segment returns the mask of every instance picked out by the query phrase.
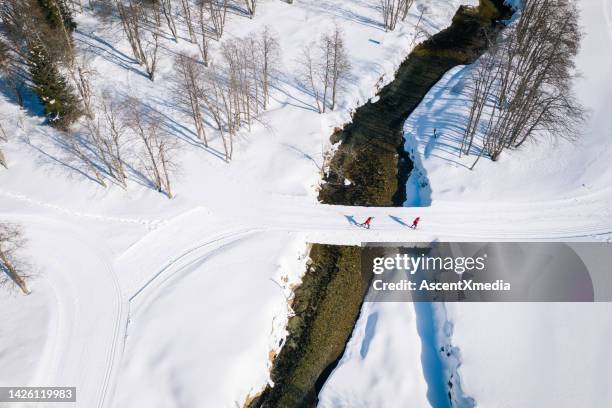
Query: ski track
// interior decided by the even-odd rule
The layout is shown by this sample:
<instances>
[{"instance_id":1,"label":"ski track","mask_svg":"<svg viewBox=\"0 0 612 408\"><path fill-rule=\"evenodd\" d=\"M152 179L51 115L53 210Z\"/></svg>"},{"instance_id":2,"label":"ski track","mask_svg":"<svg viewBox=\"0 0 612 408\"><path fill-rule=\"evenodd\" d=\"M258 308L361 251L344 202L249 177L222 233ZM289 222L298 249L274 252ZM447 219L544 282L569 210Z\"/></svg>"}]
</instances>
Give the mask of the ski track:
<instances>
[{"instance_id":1,"label":"ski track","mask_svg":"<svg viewBox=\"0 0 612 408\"><path fill-rule=\"evenodd\" d=\"M242 230L230 231L210 238L205 241L183 251L176 257L166 263L161 269L150 276L146 277L144 281L135 287L129 288L127 290L130 302L140 295L150 286L164 275L163 280L169 279L178 264L186 258L197 253L203 249L207 250L205 254L219 246L223 247L228 244L241 239L243 237L257 232L257 229L244 229Z\"/></svg>"},{"instance_id":2,"label":"ski track","mask_svg":"<svg viewBox=\"0 0 612 408\"><path fill-rule=\"evenodd\" d=\"M26 223L26 228L39 229L50 247L55 248L54 236L65 234L65 241L90 255L87 259L91 268L86 278L69 276L57 268L57 281L50 279L60 310L65 309L77 316L78 321L71 321L68 316L60 316L56 333L52 333L44 349L40 364L34 377L38 383L60 384L66 376L86 382L84 389L96 389L89 398L81 392L89 407L110 408L116 379L129 331L130 319L138 316L138 310L154 300L164 285L181 277L181 270L185 265L219 255L246 239L273 231L283 231L304 235L310 243L358 245L362 242L399 242L442 240L545 240L600 239L609 241L612 237L612 207L608 206L602 211L601 202L612 202L612 187L554 200L529 202L463 202L434 201L430 207L380 208L319 205L304 197L258 191L251 186L240 186L244 189L226 201L236 203L211 210L197 206L176 216L163 219L126 218L78 211L13 192L0 190L0 200L11 200L27 204L21 209L0 212L0 218ZM83 218L104 224L108 222L144 226L149 232L114 259L105 253L103 241L87 239L87 233L79 225ZM89 335L90 345L79 344L80 320L94 322L95 329L108 331ZM612 0L606 0L601 3L612 42ZM375 216L371 230L364 230L351 225L347 217L353 217L359 223L369 216ZM108 305L111 312L101 314L88 296L92 291ZM408 224L418 215L423 220L420 228L414 232L389 217L397 217ZM83 255L77 251L58 252L71 261ZM35 214L38 207L50 210L44 217ZM203 225L202 231L191 231L183 226ZM132 91L132 73L128 69L126 82ZM76 353L70 346L84 347L85 354ZM102 368L96 356L104 356ZM244 205L244 197L249 197L248 205ZM209 220L218 222L209 228ZM28 119L23 126L31 126ZM79 378L85 372L88 378Z\"/></svg>"},{"instance_id":3,"label":"ski track","mask_svg":"<svg viewBox=\"0 0 612 408\"><path fill-rule=\"evenodd\" d=\"M0 190L0 195L11 199L27 203L35 206L47 208L73 217L86 218L99 221L103 221L123 223L136 224L144 225L150 230L156 229L165 222L161 220L152 220L114 217L98 214L87 213L73 210L57 205L33 199L22 194L5 191Z\"/></svg>"},{"instance_id":4,"label":"ski track","mask_svg":"<svg viewBox=\"0 0 612 408\"><path fill-rule=\"evenodd\" d=\"M458 240L516 240L607 239L612 233L612 219L609 211L593 215L592 209L601 207L600 200L610 200L612 188L577 196L547 202L498 204L490 203L460 203L436 202L432 207L412 208L331 206L313 203L302 197L276 196L271 201L261 197L253 200L250 210L240 214L234 207L209 210L199 206L167 220L130 219L74 211L52 204L37 201L19 194L0 191L0 196L55 210L43 222L53 225L54 234L61 229L78 230L79 218L87 218L99 222L115 222L145 225L151 231L131 246L111 264L103 258L96 245L81 240L84 233L78 233L79 245L88 247L97 263L103 266L111 286L105 296L113 302L112 332L110 341L95 345L105 350L99 353L88 351L88 355L105 355L105 368L98 386L96 408L109 407L115 385L114 378L125 346L130 317L140 304L152 301L159 290L168 281L177 277L183 264L218 254L254 234L278 231L304 234L309 242L358 245L362 242L427 241L436 238ZM70 358L78 358L67 350L51 358L62 362L56 371L70 364L81 367L88 362L70 362ZM351 216L360 221L368 216L375 216L372 230L359 229L349 223L347 216ZM219 221L212 227L178 238L185 225L205 225L212 219ZM408 224L416 214L422 217L422 227L414 231L392 220L390 216L399 217ZM42 217L29 216L22 208L19 214L12 212L0 214L1 218L34 220ZM134 266L144 263L139 269Z\"/></svg>"},{"instance_id":5,"label":"ski track","mask_svg":"<svg viewBox=\"0 0 612 408\"><path fill-rule=\"evenodd\" d=\"M126 301L122 295L115 270L109 261L111 257L100 241L87 238L87 232L75 226L51 218L8 214L2 214L0 218L13 222L26 222L28 232L33 235L37 247L44 241L44 250L56 255L56 259L62 259L61 266L57 265L48 271L54 275L50 281L58 305L57 328L47 339L39 366L33 378L34 383L42 385L51 384L74 385L81 389L80 401L87 401L87 405L101 408L108 405L109 389L121 356L117 351L122 325L127 318ZM99 330L93 340L84 344L79 339L84 338L88 329ZM66 272L73 269L64 265L78 265L83 273L75 276ZM101 313L99 304L101 298L104 304L113 304ZM96 360L96 356L104 356L102 363ZM78 252L78 256L71 256L72 251ZM62 236L63 240L57 240L58 236Z\"/></svg>"}]
</instances>

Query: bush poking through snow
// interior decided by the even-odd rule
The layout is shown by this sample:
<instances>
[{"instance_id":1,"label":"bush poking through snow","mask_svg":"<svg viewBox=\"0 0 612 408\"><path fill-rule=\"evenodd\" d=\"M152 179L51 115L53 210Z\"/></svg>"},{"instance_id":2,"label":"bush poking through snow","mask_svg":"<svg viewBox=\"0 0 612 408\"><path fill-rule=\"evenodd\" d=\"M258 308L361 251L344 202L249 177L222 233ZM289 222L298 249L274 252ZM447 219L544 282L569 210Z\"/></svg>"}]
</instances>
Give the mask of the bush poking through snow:
<instances>
[{"instance_id":1,"label":"bush poking through snow","mask_svg":"<svg viewBox=\"0 0 612 408\"><path fill-rule=\"evenodd\" d=\"M0 222L0 286L18 286L24 294L29 294L30 292L26 284L28 264L17 254L24 246L26 242L21 229L18 225L14 224Z\"/></svg>"}]
</instances>

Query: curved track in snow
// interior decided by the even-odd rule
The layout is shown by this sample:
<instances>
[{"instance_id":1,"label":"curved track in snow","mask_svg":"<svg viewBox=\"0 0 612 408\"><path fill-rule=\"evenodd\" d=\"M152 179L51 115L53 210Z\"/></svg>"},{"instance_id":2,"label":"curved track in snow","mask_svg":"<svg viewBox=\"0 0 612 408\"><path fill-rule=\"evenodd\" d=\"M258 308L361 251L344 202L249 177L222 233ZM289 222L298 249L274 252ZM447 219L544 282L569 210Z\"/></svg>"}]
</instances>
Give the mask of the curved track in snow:
<instances>
[{"instance_id":1,"label":"curved track in snow","mask_svg":"<svg viewBox=\"0 0 612 408\"><path fill-rule=\"evenodd\" d=\"M93 239L66 219L65 214L57 218L43 218L21 213L1 217L25 223L37 256L46 256L62 263L48 268L59 306L59 323L47 346L36 379L38 383L79 384L82 405L101 408L110 406L115 371L119 363L128 327L128 312L130 301L149 302L159 288L187 263L221 251L255 232L280 231L303 233L309 242L353 245L369 241L426 241L434 239L463 240L558 240L610 238L612 234L612 217L609 210L601 212L601 200L612 202L612 188L585 195L547 202L498 204L485 202L463 203L436 202L429 208L380 208L319 205L297 197L254 198L247 210L237 211L240 204L209 210L198 207L162 223L114 260L104 249L104 243ZM366 230L353 225L351 219L360 222L368 216L375 216L372 230ZM409 230L406 225L417 215L423 219L418 231ZM95 216L96 221L110 221L107 217ZM202 230L193 229L194 225L202 225Z\"/></svg>"},{"instance_id":2,"label":"curved track in snow","mask_svg":"<svg viewBox=\"0 0 612 408\"><path fill-rule=\"evenodd\" d=\"M34 278L34 286L37 279L46 278L56 299L54 313L37 370L32 379L32 384L47 385L51 384L75 386L79 389L79 402L84 406L101 408L108 405L109 389L120 359L119 349L121 329L127 318L127 303L123 296L110 256L100 241L91 238L86 231L56 220L37 216L2 215L2 220L25 223L28 240L28 250L38 258L47 260L45 265L39 265L43 275Z\"/></svg>"},{"instance_id":3,"label":"curved track in snow","mask_svg":"<svg viewBox=\"0 0 612 408\"><path fill-rule=\"evenodd\" d=\"M136 314L140 305L153 301L158 290L167 282L178 275L186 264L222 253L252 234L279 231L303 234L308 242L354 245L370 241L381 242L447 240L612 240L612 187L589 193L549 201L527 202L454 202L434 201L430 207L378 208L318 205L309 198L266 194L241 185L234 197L226 197L216 204L206 203L212 210L197 206L177 216L164 220L124 218L72 210L7 191L0 191L0 199L26 204L23 208L0 212L0 218L24 223L32 251L40 259L47 260L44 270L56 296L57 318L48 338L33 382L39 384L78 385L80 407L111 408L117 370L121 360L126 337L129 333L129 310ZM95 223L112 222L145 226L149 232L117 257L105 250L106 243L78 225L84 220ZM612 0L600 0L608 22L608 31L612 42ZM375 217L371 231L354 225L369 216ZM423 220L417 231L406 228L417 215ZM40 208L47 209L45 218L40 216Z\"/></svg>"}]
</instances>

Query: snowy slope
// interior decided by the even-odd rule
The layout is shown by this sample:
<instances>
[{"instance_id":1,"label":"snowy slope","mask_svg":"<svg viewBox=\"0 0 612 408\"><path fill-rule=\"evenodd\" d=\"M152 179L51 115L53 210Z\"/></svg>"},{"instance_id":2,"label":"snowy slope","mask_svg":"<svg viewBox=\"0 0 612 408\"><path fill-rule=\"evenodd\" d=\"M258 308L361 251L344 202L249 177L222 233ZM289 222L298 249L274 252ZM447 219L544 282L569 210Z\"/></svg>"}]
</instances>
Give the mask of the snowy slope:
<instances>
[{"instance_id":1,"label":"snowy slope","mask_svg":"<svg viewBox=\"0 0 612 408\"><path fill-rule=\"evenodd\" d=\"M25 298L3 302L3 313L7 314L9 324L17 317L22 317L14 326L5 326L2 331L3 365L8 362L8 369L2 369L1 385L78 385L79 404L93 407L103 403L120 359L121 329L127 317L127 304L122 297L109 253L91 232L74 226L70 226L45 218L33 216L26 219L20 217L10 218L9 221L26 221L29 242L26 257L37 264L31 287L33 294ZM35 365L29 362L35 358Z\"/></svg>"},{"instance_id":2,"label":"snowy slope","mask_svg":"<svg viewBox=\"0 0 612 408\"><path fill-rule=\"evenodd\" d=\"M104 189L78 171L79 165L57 146L58 133L43 124L39 109L21 110L0 94L1 124L12 138L4 148L10 170L0 170L0 219L22 223L30 241L26 256L41 271L31 284L34 293L25 299L15 295L0 299L4 325L0 335L0 385L47 384L76 385L79 390L79 406L89 408L151 405L234 406L266 384L270 351L277 348L284 331L290 287L302 272L307 240L345 240L351 227L337 210L314 207L314 193L331 129L350 119L350 110L376 94L376 86L387 82L412 45L418 10L425 10L421 27L432 33L447 25L461 1L419 1L408 21L392 33L385 33L376 22L379 18L375 0L352 2L303 0L291 6L276 0L262 1L253 20L232 13L226 28L226 38L248 36L269 24L279 34L283 54L278 87L274 92L272 106L252 132L241 135L233 163L228 164L219 159L220 140L213 140L211 149L203 149L195 140L190 121L174 107L170 92L174 54L180 50L197 53L186 41L163 40L156 83L148 81L133 62L119 23L104 24L87 10L78 17L77 48L95 70L94 84L97 92L108 91L116 96L137 95L163 113L181 141L180 168L175 187L176 199L170 200L133 180L126 191L114 185ZM321 116L312 110L312 101L296 87L294 76L300 49L336 22L344 29L351 58L353 79L337 111ZM320 218L319 227L331 220L329 230L303 232L309 218ZM213 44L213 60L218 57L218 44ZM28 330L19 330L25 320Z\"/></svg>"},{"instance_id":3,"label":"snowy slope","mask_svg":"<svg viewBox=\"0 0 612 408\"><path fill-rule=\"evenodd\" d=\"M340 407L390 407L430 407L427 397L427 384L423 374L421 359L422 347L417 328L416 316L412 304L402 303L366 303L362 309L361 314L339 365L321 391L319 407L325 408Z\"/></svg>"},{"instance_id":4,"label":"snowy slope","mask_svg":"<svg viewBox=\"0 0 612 408\"><path fill-rule=\"evenodd\" d=\"M0 330L0 386L14 383L78 385L81 407L186 406L236 406L266 383L270 349L278 348L287 315L285 298L303 270L306 242L357 244L362 241L514 239L609 239L612 229L610 206L610 171L605 160L591 161L610 153L609 129L605 128L609 83L603 79L609 66L592 67L586 54L588 47L609 46L609 29L602 17L603 0L583 0L580 4L594 14L592 33L586 38L580 65L585 77L581 95L594 113L579 147L561 145L546 165L539 159L544 151L510 154L495 165L483 162L473 174L431 155L421 160L431 184L433 202L426 208L371 209L316 205L314 195L323 154L333 128L350 119L350 110L374 95L381 75L386 83L411 46L416 14L390 34L376 26L378 1L298 0L292 7L279 0L262 1L254 20L232 14L226 29L228 36L245 36L269 23L280 35L283 51L282 82L272 96L274 101L262 124L241 136L233 163L225 164L214 152L196 145L190 122L172 107L169 91L173 52L189 47L185 41L164 41L158 81L151 83L131 67L116 63L130 53L119 25L105 26L89 14L80 15L77 45L82 53L91 48L91 65L97 69L96 88L140 96L167 116L183 146L173 201L133 181L125 191L115 185L104 189L78 173L52 140L53 130L41 125L42 119L18 108L0 94L1 121L13 138L5 150L11 169L0 171L0 218L23 223L30 242L26 255L40 270L29 297L0 297L0 315L9 323ZM391 395L415 406L427 406L427 387L419 355L423 350L415 315L407 305L376 305L361 316L347 354L322 395L323 406L349 406L359 400L374 406L385 402L393 387L407 387ZM345 29L354 78L337 112L319 115L312 111L312 103L293 83L298 45L310 42L335 21ZM414 146L423 156L425 137L435 127L450 135L436 119L455 108L460 114L461 98L447 83L461 70L452 72L433 90L406 126L422 126ZM447 25L459 4L469 2L457 0L421 0L416 5L427 8L424 25L432 33ZM478 363L461 366L467 392L485 401L489 398L482 386ZM355 230L346 217L363 218L376 215L374 231ZM408 220L421 214L424 229L412 233L388 215ZM453 341L472 357L462 334L458 317ZM608 329L601 320L593 319L592 334L599 335ZM385 366L392 380L386 384L375 368ZM597 54L598 62L609 61L608 54ZM364 395L365 386L371 384L373 391ZM522 175L513 186L515 171ZM367 320L376 312L377 323ZM474 324L464 319L467 331ZM18 330L26 321L28 331ZM593 45L589 38L603 42Z\"/></svg>"},{"instance_id":5,"label":"snowy slope","mask_svg":"<svg viewBox=\"0 0 612 408\"><path fill-rule=\"evenodd\" d=\"M580 406L589 407L607 407L612 405L612 394L609 388L612 377L612 357L608 351L612 327L610 320L612 303L580 304L533 303L519 304L502 304L447 304L454 325L453 344L460 348L462 363L460 373L464 391L478 402L478 406L484 408L536 407L551 406L565 408Z\"/></svg>"},{"instance_id":6,"label":"snowy slope","mask_svg":"<svg viewBox=\"0 0 612 408\"><path fill-rule=\"evenodd\" d=\"M420 174L415 173L409 183L411 194L406 205L425 205L438 201L467 202L535 202L583 197L592 194L601 194L601 210L610 215L608 203L612 202L612 171L608 160L612 155L612 132L610 114L612 103L612 83L609 78L612 67L611 26L611 7L608 0L585 0L579 2L584 36L576 65L582 77L574 85L579 99L589 112L589 117L575 142L550 138L535 142L517 151L504 152L497 163L489 160L480 160L473 171L468 170L477 156L458 157L462 127L457 125L465 116L467 100L464 88L470 67L458 67L448 72L429 94L405 124L407 143L406 149L413 152ZM417 193L418 180L428 182L428 187ZM435 128L438 138L432 138Z\"/></svg>"},{"instance_id":7,"label":"snowy slope","mask_svg":"<svg viewBox=\"0 0 612 408\"><path fill-rule=\"evenodd\" d=\"M482 408L611 407L612 358L608 346L612 330L612 305L608 303L584 304L530 304L455 303L433 305L431 310L415 309L416 321L430 318L435 334L420 332L422 343L415 345L413 333L408 334L398 314L399 305L377 305L378 324L366 332L371 345L384 345L384 357L357 354L354 343L364 338L363 327L373 305L366 304L345 355L323 390L322 400L325 407L380 406L370 401L385 401L384 406L449 406L439 382L459 374L465 400L454 406L472 407L469 398ZM597 215L602 234L586 234L582 239L611 241L612 235L604 233L612 218L612 169L609 164L612 153L612 80L612 0L580 0L581 24L585 32L577 63L583 77L575 84L578 95L590 112L590 118L576 143L543 141L516 152L504 153L497 163L481 160L473 172L468 170L475 158L458 158L459 129L456 124L465 117L466 100L462 87L470 67L458 67L449 72L428 94L406 123L406 150L411 152L417 169L408 182L408 206L425 206L418 209L431 230L444 218L446 228L436 231L443 240L459 223L463 223L462 239L477 230L482 238L491 236L484 229L497 226L497 240L514 236L515 229L525 233L544 220L538 232L520 239L553 238L554 230L575 220ZM406 400L402 392L419 384L413 373L420 369L424 374L439 371L427 385L428 401L420 404L417 397ZM391 379L381 377L388 367L395 367L398 360L405 362L405 370ZM397 384L391 394L378 381ZM553 221L549 218L560 211L566 214ZM438 350L438 357L432 357L428 350ZM373 385L366 392L359 384ZM471 218L480 211L481 221ZM565 236L566 240L577 240L578 236ZM433 138L435 128L439 137Z\"/></svg>"}]
</instances>

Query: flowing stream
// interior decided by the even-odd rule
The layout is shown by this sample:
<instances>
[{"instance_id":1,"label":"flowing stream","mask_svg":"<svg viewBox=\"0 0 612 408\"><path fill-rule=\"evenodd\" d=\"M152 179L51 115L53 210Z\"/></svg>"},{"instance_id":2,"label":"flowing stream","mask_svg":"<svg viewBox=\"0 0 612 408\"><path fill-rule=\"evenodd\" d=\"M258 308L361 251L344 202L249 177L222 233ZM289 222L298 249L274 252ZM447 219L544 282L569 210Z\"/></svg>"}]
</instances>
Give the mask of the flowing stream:
<instances>
[{"instance_id":1,"label":"flowing stream","mask_svg":"<svg viewBox=\"0 0 612 408\"><path fill-rule=\"evenodd\" d=\"M403 206L406 201L406 182L414 166L404 148L403 126L406 120L433 86L453 67L472 63L485 52L489 43L503 27L501 20L511 17L511 9L503 4L505 0L480 0L479 7L459 7L451 25L417 46L400 66L393 81L380 90L376 102L369 102L357 109L352 122L332 136L332 142L342 141L331 162L318 198L324 204L367 206ZM273 363L271 375L275 385L266 389L246 405L250 408L267 407L311 407L316 405L318 393L332 374L343 354L357 320L371 276L362 271L359 257L363 255L363 248L315 245L311 254L312 265L306 273L307 290L296 290L294 305L303 305L289 323L287 342ZM445 337L435 334L450 328L436 319L436 304L414 304L423 346L423 372L429 388L428 397L434 407L474 407L474 401L462 394L456 371L459 364L458 351L448 344L442 344ZM355 285L336 284L343 280Z\"/></svg>"}]
</instances>

